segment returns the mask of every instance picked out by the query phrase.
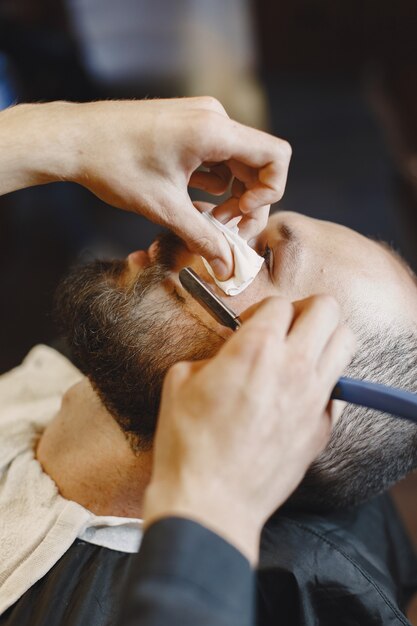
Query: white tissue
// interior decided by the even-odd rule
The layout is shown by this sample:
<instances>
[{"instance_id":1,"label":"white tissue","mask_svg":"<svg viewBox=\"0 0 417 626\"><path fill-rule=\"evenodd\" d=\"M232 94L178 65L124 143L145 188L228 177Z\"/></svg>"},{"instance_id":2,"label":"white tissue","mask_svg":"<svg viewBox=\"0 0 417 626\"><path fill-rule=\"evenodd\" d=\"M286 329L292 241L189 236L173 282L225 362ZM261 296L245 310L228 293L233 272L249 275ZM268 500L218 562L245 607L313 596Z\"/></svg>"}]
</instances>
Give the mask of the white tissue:
<instances>
[{"instance_id":1,"label":"white tissue","mask_svg":"<svg viewBox=\"0 0 417 626\"><path fill-rule=\"evenodd\" d=\"M232 277L225 281L219 281L215 276L208 262L203 258L204 265L209 273L213 278L217 286L227 295L233 296L237 295L246 289L256 277L262 266L264 259L255 252L239 234L239 230L237 226L230 228L220 222L209 213L206 212L202 214L204 218L208 220L223 233L231 248L234 261L234 273Z\"/></svg>"}]
</instances>

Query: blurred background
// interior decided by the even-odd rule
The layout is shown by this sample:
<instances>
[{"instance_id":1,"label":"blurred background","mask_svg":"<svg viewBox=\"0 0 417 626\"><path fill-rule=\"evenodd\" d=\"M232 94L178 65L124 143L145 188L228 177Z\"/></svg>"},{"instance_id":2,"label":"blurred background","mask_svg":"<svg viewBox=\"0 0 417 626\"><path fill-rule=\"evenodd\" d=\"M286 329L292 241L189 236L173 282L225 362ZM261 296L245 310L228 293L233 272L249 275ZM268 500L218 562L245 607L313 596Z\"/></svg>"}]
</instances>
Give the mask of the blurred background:
<instances>
[{"instance_id":1,"label":"blurred background","mask_svg":"<svg viewBox=\"0 0 417 626\"><path fill-rule=\"evenodd\" d=\"M417 268L417 4L415 0L337 0L151 0L0 0L0 108L19 102L35 102L62 99L78 101L102 98L161 97L211 94L221 100L231 116L253 126L263 128L290 141L294 150L286 194L279 206L345 224L369 235L385 239L396 247ZM3 305L0 312L0 373L18 364L34 343L55 341L56 333L50 316L52 295L58 280L78 256L121 255L149 244L158 229L136 216L110 208L78 185L61 183L20 191L0 198L0 269Z\"/></svg>"},{"instance_id":2,"label":"blurred background","mask_svg":"<svg viewBox=\"0 0 417 626\"><path fill-rule=\"evenodd\" d=\"M237 120L267 130L290 141L294 150L286 193L280 207L343 223L367 235L388 240L417 270L417 1L409 0L175 0L0 0L0 109L15 103L61 99L80 101L103 98L130 98L214 95ZM112 209L80 187L64 182L14 193L0 198L0 273L3 304L0 311L0 373L18 364L35 343L55 344L56 332L50 314L54 288L71 263L81 257L124 255L133 250L148 246L158 229L137 216ZM415 513L416 477L397 486L394 495L417 544L417 521Z\"/></svg>"}]
</instances>

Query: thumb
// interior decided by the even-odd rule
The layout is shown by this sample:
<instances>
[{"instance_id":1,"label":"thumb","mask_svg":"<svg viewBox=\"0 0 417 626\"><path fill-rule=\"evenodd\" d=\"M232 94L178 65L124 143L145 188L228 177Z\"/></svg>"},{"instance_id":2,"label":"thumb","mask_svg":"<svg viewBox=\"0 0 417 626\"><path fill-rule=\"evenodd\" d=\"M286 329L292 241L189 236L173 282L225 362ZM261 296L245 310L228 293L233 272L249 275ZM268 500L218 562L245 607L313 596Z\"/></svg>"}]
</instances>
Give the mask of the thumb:
<instances>
[{"instance_id":1,"label":"thumb","mask_svg":"<svg viewBox=\"0 0 417 626\"><path fill-rule=\"evenodd\" d=\"M286 298L277 295L268 297L256 302L240 313L240 317L245 326L251 318L261 319L266 318L269 323L279 323L282 325L285 320L284 326L286 333L295 314L294 304Z\"/></svg>"},{"instance_id":2,"label":"thumb","mask_svg":"<svg viewBox=\"0 0 417 626\"><path fill-rule=\"evenodd\" d=\"M170 215L170 219L167 226L183 239L191 253L202 255L210 264L217 278L223 280L229 279L233 272L233 258L230 246L223 234L218 230L209 222L204 219L198 209L187 196L180 204L179 202Z\"/></svg>"}]
</instances>

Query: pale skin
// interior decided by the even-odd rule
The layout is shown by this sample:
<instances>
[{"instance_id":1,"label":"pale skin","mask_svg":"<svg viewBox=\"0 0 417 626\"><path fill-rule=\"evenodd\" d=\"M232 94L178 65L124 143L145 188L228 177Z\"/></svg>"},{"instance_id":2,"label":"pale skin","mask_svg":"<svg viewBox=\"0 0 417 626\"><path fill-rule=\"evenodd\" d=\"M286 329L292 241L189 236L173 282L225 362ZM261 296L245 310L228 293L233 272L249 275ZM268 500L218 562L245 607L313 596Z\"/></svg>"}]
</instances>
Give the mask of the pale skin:
<instances>
[{"instance_id":1,"label":"pale skin","mask_svg":"<svg viewBox=\"0 0 417 626\"><path fill-rule=\"evenodd\" d=\"M0 194L35 185L61 180L76 181L113 206L138 213L173 230L185 240L190 250L204 255L220 278L229 277L234 269L229 247L213 226L205 222L190 200L188 186L203 189L215 195L225 193L234 175L231 197L217 210L237 213L242 216L244 235L248 238L258 234L266 225L270 204L281 199L285 188L291 149L286 141L240 124L230 119L221 104L212 97L167 100L97 102L83 104L56 102L39 105L18 105L0 113ZM204 164L206 171L196 171Z\"/></svg>"},{"instance_id":2,"label":"pale skin","mask_svg":"<svg viewBox=\"0 0 417 626\"><path fill-rule=\"evenodd\" d=\"M215 358L208 362L180 363L172 368L165 382L154 451L134 455L121 432L85 380L66 393L60 412L43 433L37 448L37 457L44 469L55 481L64 497L77 501L97 514L143 516L147 525L167 515L193 519L212 529L238 548L255 565L257 561L261 528L271 514L297 486L311 461L325 446L340 408L328 401L331 389L353 355L355 339L347 327L340 324L340 307L330 296L316 296L294 304L282 298L268 298L243 315L246 321L239 333L226 343ZM301 390L300 379L306 382Z\"/></svg>"},{"instance_id":3,"label":"pale skin","mask_svg":"<svg viewBox=\"0 0 417 626\"><path fill-rule=\"evenodd\" d=\"M252 285L238 296L228 297L218 289L205 269L201 259L183 249L178 259L178 266L189 265L195 269L227 303L237 314L266 297L277 295L293 300L303 299L310 291L329 294L339 303L342 321L357 329L369 327L380 330L392 328L406 330L417 325L417 287L415 279L405 264L388 246L371 240L343 226L310 218L290 212L280 212L270 217L267 228L251 243L261 253L267 245L271 250L270 267L264 266ZM226 337L231 333L218 325L182 288L175 276L159 289L171 290L173 283L185 299L185 306L217 332ZM132 278L152 261L156 249L152 245L147 252L134 253L128 257L128 274ZM298 358L302 359L303 348Z\"/></svg>"},{"instance_id":4,"label":"pale skin","mask_svg":"<svg viewBox=\"0 0 417 626\"><path fill-rule=\"evenodd\" d=\"M340 308L332 297L320 296L292 305L288 299L274 298L246 315L250 319L212 362L204 364L179 364L166 380L154 464L151 451L134 457L114 420L99 403L87 380L66 393L60 412L42 437L37 452L44 469L55 479L63 495L77 501L99 514L144 516L147 523L164 516L177 514L197 519L232 542L255 564L260 529L271 512L285 500L301 479L310 462L328 441L335 406L328 403L331 388L353 354L353 336L340 322ZM259 236L266 223L270 204L279 200L284 191L291 151L287 142L231 121L219 102L211 98L143 102L55 103L17 106L0 113L0 194L59 180L78 182L114 206L141 214L172 229L186 241L185 254L205 255L219 278L227 278L234 271L230 249L216 229L205 222L187 194L188 185L221 195L231 183L231 197L214 211L219 218L231 215L241 217L242 234L248 239ZM228 411L240 416L231 427L226 427L216 391L222 384L230 387ZM129 264L141 271L144 253L131 256ZM143 496L150 479L149 496L143 508ZM306 381L300 394L300 376ZM255 401L262 390L263 403Z\"/></svg>"},{"instance_id":5,"label":"pale skin","mask_svg":"<svg viewBox=\"0 0 417 626\"><path fill-rule=\"evenodd\" d=\"M200 256L189 253L184 246L179 252L176 270L188 265L192 267L237 314L266 297L279 295L292 301L300 300L312 293L320 293L333 296L341 308L343 321L353 328L370 327L374 328L406 328L417 324L417 291L415 279L406 265L387 245L367 238L348 228L334 223L314 219L295 213L282 211L271 216L265 229L250 243L261 255L268 246L271 250L269 263L265 262L253 283L243 292L237 296L226 296L216 285L206 270ZM171 279L160 286L160 293L169 292L174 286L185 300L185 306L217 332L228 338L230 332L219 325L180 285L175 271ZM154 243L145 251L136 251L128 256L127 280L133 280L136 275L154 261L156 251ZM200 208L208 209L209 205L200 204Z\"/></svg>"},{"instance_id":6,"label":"pale skin","mask_svg":"<svg viewBox=\"0 0 417 626\"><path fill-rule=\"evenodd\" d=\"M238 314L265 297L281 295L290 300L302 299L311 290L328 294L338 302L340 319L354 326L370 324L388 327L393 325L406 327L417 322L417 290L413 279L404 265L389 249L342 226L309 218L298 214L283 212L270 216L267 228L251 243L261 252L268 244L272 254L270 269L265 264L251 286L239 296L228 297L217 288L197 255L192 255L184 246L179 253L177 269L186 265L191 265ZM65 484L68 496L82 502L90 500L89 489L81 492L78 481L71 481L71 452L68 456L68 467L53 452L61 435L53 421L46 431L39 452L43 454L43 462L58 484ZM185 306L214 330L226 338L232 333L220 326L182 289L175 270L171 278L158 288L167 298L174 285L186 301ZM148 251L138 251L129 255L125 280L131 280L154 260L157 246L153 243ZM331 302L319 302L311 312L311 328L327 333L330 329ZM230 533L234 524L233 537L237 536L232 507L227 507L218 499L217 519L212 510L208 516L214 528L225 527L224 512L230 513ZM165 501L170 512L184 513L191 505L172 501L172 494L182 492L167 482L165 486L167 497ZM145 512L149 519L155 519L163 513L153 498ZM302 362L306 343L302 342L293 355L295 363ZM201 519L196 512L203 510L200 494L207 490L195 490L198 504L195 508L194 517ZM140 486L136 495L138 505L137 514L143 514L142 498L144 491ZM78 428L89 410L87 403L74 428ZM241 517L239 527L242 531L244 545L249 531L245 529ZM80 458L84 456L81 440L76 446ZM347 334L343 341L351 341L351 334L344 329ZM252 545L256 545L256 533L252 533ZM70 393L76 397L78 392L75 387ZM106 418L106 423L114 429L114 424ZM237 380L236 369L231 379ZM79 438L85 441L82 431ZM216 384L221 384L222 378Z\"/></svg>"}]
</instances>

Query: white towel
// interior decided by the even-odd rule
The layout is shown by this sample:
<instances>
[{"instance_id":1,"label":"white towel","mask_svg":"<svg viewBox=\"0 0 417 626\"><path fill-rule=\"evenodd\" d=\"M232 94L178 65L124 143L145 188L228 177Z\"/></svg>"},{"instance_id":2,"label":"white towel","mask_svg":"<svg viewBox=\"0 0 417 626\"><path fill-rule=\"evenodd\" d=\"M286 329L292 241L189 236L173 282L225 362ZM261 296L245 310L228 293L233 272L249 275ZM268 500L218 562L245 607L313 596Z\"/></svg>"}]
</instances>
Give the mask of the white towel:
<instances>
[{"instance_id":1,"label":"white towel","mask_svg":"<svg viewBox=\"0 0 417 626\"><path fill-rule=\"evenodd\" d=\"M254 280L262 266L264 259L255 252L239 234L238 225L231 228L223 224L213 217L208 211L202 214L204 218L208 220L223 233L231 248L234 261L234 273L232 277L225 281L219 281L215 276L208 262L203 257L203 261L207 270L213 278L218 287L223 290L226 295L235 296L245 290Z\"/></svg>"},{"instance_id":2,"label":"white towel","mask_svg":"<svg viewBox=\"0 0 417 626\"><path fill-rule=\"evenodd\" d=\"M60 354L45 346L36 346L20 366L0 377L0 615L13 604L36 582L50 570L77 538L112 549L127 552L137 552L142 536L142 521L134 518L100 517L95 515L77 503L63 499L51 478L43 472L39 463L34 456L34 442L59 409L63 393L73 384L80 380L81 374Z\"/></svg>"}]
</instances>

